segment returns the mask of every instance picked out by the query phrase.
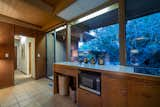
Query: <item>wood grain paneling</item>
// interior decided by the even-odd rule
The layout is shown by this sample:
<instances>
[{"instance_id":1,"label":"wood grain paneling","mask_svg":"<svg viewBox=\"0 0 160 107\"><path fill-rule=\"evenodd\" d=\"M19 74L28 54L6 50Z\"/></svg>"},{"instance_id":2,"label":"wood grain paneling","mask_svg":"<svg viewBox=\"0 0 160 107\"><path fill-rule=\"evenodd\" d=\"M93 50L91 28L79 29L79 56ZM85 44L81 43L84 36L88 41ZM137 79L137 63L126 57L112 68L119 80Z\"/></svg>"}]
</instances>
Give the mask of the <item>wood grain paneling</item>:
<instances>
[{"instance_id":1,"label":"wood grain paneling","mask_svg":"<svg viewBox=\"0 0 160 107\"><path fill-rule=\"evenodd\" d=\"M0 60L0 89L6 87L12 86L14 83L14 69L13 60Z\"/></svg>"},{"instance_id":2,"label":"wood grain paneling","mask_svg":"<svg viewBox=\"0 0 160 107\"><path fill-rule=\"evenodd\" d=\"M15 25L14 28L14 34L17 35L23 35L29 37L36 37L36 35L35 35L37 31L37 30L32 29L20 26Z\"/></svg>"},{"instance_id":3,"label":"wood grain paneling","mask_svg":"<svg viewBox=\"0 0 160 107\"><path fill-rule=\"evenodd\" d=\"M36 67L35 69L36 79L38 79L42 77L45 77L46 75L46 45L45 40L46 42L45 37L45 32L39 31L32 29L27 28L19 26L15 26L15 34L20 35L18 34L30 37L34 37L35 39L35 65L36 63L35 67ZM37 57L38 53L40 56L41 57Z\"/></svg>"},{"instance_id":4,"label":"wood grain paneling","mask_svg":"<svg viewBox=\"0 0 160 107\"><path fill-rule=\"evenodd\" d=\"M63 74L68 76L77 77L78 75L78 71L77 67L63 66L63 67L60 65L55 65L54 67L54 71L57 73ZM64 71L64 69L65 69L65 70Z\"/></svg>"},{"instance_id":5,"label":"wood grain paneling","mask_svg":"<svg viewBox=\"0 0 160 107\"><path fill-rule=\"evenodd\" d=\"M41 56L40 58L36 58L36 78L37 79L41 77L44 77L46 72L46 60L45 40L45 33L43 32L31 29L19 26L6 23L0 22L0 88L9 87L7 86L12 86L14 83L14 58L15 60L14 51L14 35L22 35L32 37L34 37L36 42L35 41L35 46L36 56L39 52ZM9 58L5 58L5 53L7 53L9 54Z\"/></svg>"},{"instance_id":6,"label":"wood grain paneling","mask_svg":"<svg viewBox=\"0 0 160 107\"><path fill-rule=\"evenodd\" d=\"M124 78L116 77L118 78L107 75L102 75L102 98L103 106L101 107L129 107L127 106L128 92L128 80L123 77Z\"/></svg>"},{"instance_id":7,"label":"wood grain paneling","mask_svg":"<svg viewBox=\"0 0 160 107\"><path fill-rule=\"evenodd\" d=\"M108 71L85 68L82 68L78 66L65 65L59 64L54 64L54 93L57 94L58 92L58 76L59 74L64 75L68 74L66 75L70 76L71 71L77 73L77 77L78 77L78 70L86 70L89 72L99 72L102 74L101 85L101 96L98 96L85 90L79 88L78 85L78 78L75 77L76 78L77 88L78 89L77 94L77 98L78 106L81 107L160 107L160 100L159 102L160 96L160 79L159 77L142 75L138 74L133 74L120 72Z\"/></svg>"},{"instance_id":8,"label":"wood grain paneling","mask_svg":"<svg viewBox=\"0 0 160 107\"><path fill-rule=\"evenodd\" d=\"M160 82L148 80L140 79L133 79L129 81L129 86L128 101L129 107L160 107L160 100L159 102L160 96Z\"/></svg>"},{"instance_id":9,"label":"wood grain paneling","mask_svg":"<svg viewBox=\"0 0 160 107\"><path fill-rule=\"evenodd\" d=\"M38 79L42 77L45 77L46 75L46 38L44 33L37 33L35 43L36 43L35 45L36 53L35 51L35 56L36 58L35 57L36 63L36 79ZM39 53L39 58L38 56Z\"/></svg>"},{"instance_id":10,"label":"wood grain paneling","mask_svg":"<svg viewBox=\"0 0 160 107\"><path fill-rule=\"evenodd\" d=\"M94 94L82 89L78 89L78 103L79 107L102 107L101 104L101 97L95 94ZM109 105L108 107L110 107Z\"/></svg>"},{"instance_id":11,"label":"wood grain paneling","mask_svg":"<svg viewBox=\"0 0 160 107\"><path fill-rule=\"evenodd\" d=\"M14 70L14 61L13 63L14 57L14 32L13 25L9 24L3 23L0 22L0 51L1 55L0 62L0 88L10 86L14 84L14 74L13 76ZM7 52L9 57L7 58L5 58L5 52L6 54Z\"/></svg>"},{"instance_id":12,"label":"wood grain paneling","mask_svg":"<svg viewBox=\"0 0 160 107\"><path fill-rule=\"evenodd\" d=\"M120 47L119 52L120 50L119 54L120 52L120 64L122 65L126 65L126 56L127 58L126 53L126 26L125 11L125 0L119 0L119 41Z\"/></svg>"},{"instance_id":13,"label":"wood grain paneling","mask_svg":"<svg viewBox=\"0 0 160 107\"><path fill-rule=\"evenodd\" d=\"M76 0L0 0L0 13L1 15L15 19L15 22L17 22L13 24L15 24L18 23L24 25L28 25L39 28L43 28L43 31L45 28L45 30L52 26L52 27L56 25L64 22L64 20L59 17L56 16L57 13L71 4ZM2 20L4 21L8 23L7 20ZM12 19L12 23L14 22Z\"/></svg>"}]
</instances>

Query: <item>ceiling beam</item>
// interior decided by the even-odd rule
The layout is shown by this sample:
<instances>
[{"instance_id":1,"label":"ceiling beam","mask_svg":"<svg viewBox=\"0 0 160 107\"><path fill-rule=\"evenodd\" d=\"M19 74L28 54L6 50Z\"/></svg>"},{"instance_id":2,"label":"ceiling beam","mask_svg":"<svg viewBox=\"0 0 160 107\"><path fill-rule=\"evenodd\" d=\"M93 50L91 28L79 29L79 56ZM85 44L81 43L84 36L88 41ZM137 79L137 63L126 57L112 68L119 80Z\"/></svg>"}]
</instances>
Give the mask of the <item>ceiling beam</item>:
<instances>
[{"instance_id":1,"label":"ceiling beam","mask_svg":"<svg viewBox=\"0 0 160 107\"><path fill-rule=\"evenodd\" d=\"M59 0L40 0L43 2L52 7L56 4L57 4L57 2L61 1Z\"/></svg>"},{"instance_id":2,"label":"ceiling beam","mask_svg":"<svg viewBox=\"0 0 160 107\"><path fill-rule=\"evenodd\" d=\"M0 14L0 21L3 22L12 24L17 25L24 27L30 28L38 30L42 30L40 29L43 27L39 26L29 23L16 19L10 17Z\"/></svg>"}]
</instances>

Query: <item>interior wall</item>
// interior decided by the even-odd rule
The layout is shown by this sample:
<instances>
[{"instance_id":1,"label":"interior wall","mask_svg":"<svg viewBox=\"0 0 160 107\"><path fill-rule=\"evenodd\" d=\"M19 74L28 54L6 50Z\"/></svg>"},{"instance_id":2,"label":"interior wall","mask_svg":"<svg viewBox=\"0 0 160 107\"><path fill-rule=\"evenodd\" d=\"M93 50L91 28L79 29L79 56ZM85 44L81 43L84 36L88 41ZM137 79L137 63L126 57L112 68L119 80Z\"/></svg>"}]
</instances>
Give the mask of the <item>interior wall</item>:
<instances>
[{"instance_id":1,"label":"interior wall","mask_svg":"<svg viewBox=\"0 0 160 107\"><path fill-rule=\"evenodd\" d=\"M15 38L15 46L17 46L17 66L18 70L19 70L27 75L29 75L29 43L31 43L31 56L32 54L31 59L32 59L31 62L31 66L32 64L31 69L31 74L34 79L35 77L35 39L30 37L26 37L24 35L23 40L25 37L25 40L24 42L21 38L18 42ZM24 53L24 55L22 51L25 50Z\"/></svg>"},{"instance_id":2,"label":"interior wall","mask_svg":"<svg viewBox=\"0 0 160 107\"><path fill-rule=\"evenodd\" d=\"M36 68L36 79L43 78L41 77L46 77L46 38L45 33L41 32L37 33L36 32L35 38L36 36L35 41L35 47L36 51L35 54Z\"/></svg>"},{"instance_id":3,"label":"interior wall","mask_svg":"<svg viewBox=\"0 0 160 107\"><path fill-rule=\"evenodd\" d=\"M0 88L2 88L14 85L14 35L24 35L28 37L34 37L35 39L35 74L35 79L38 79L45 76L46 72L46 55L45 38L45 32L42 32L35 30L18 26L11 24L0 22ZM39 58L36 57L38 53L42 56ZM5 58L5 54L8 54L8 58Z\"/></svg>"},{"instance_id":4,"label":"interior wall","mask_svg":"<svg viewBox=\"0 0 160 107\"><path fill-rule=\"evenodd\" d=\"M21 70L20 69L20 49L19 51L20 47L19 49L20 41L20 40L15 39L14 42L14 47L17 47L17 69ZM15 58L15 60L16 60L16 59Z\"/></svg>"},{"instance_id":5,"label":"interior wall","mask_svg":"<svg viewBox=\"0 0 160 107\"><path fill-rule=\"evenodd\" d=\"M28 47L27 51L28 49L27 55L28 59L27 60L27 74L29 74L29 43L31 43L31 74L32 78L36 79L34 78L36 78L35 73L35 38L27 38L27 45L28 45L27 49Z\"/></svg>"},{"instance_id":6,"label":"interior wall","mask_svg":"<svg viewBox=\"0 0 160 107\"><path fill-rule=\"evenodd\" d=\"M18 49L19 50L18 54L19 52L19 61L18 62L20 63L18 67L20 71L24 73L25 74L27 74L27 54L26 56L27 52L27 42L23 42L22 44L22 40L21 38ZM22 53L22 51L23 51L23 52Z\"/></svg>"},{"instance_id":7,"label":"interior wall","mask_svg":"<svg viewBox=\"0 0 160 107\"><path fill-rule=\"evenodd\" d=\"M35 39L35 79L40 79L38 78L46 77L46 33L44 32L39 31L23 27L19 26L15 26L15 34L24 35L28 37L34 37Z\"/></svg>"},{"instance_id":8,"label":"interior wall","mask_svg":"<svg viewBox=\"0 0 160 107\"><path fill-rule=\"evenodd\" d=\"M10 86L14 84L14 74L13 76L14 72L14 29L13 25L5 23L1 23L0 21L0 88L6 87ZM8 54L8 58L5 58L5 54Z\"/></svg>"}]
</instances>

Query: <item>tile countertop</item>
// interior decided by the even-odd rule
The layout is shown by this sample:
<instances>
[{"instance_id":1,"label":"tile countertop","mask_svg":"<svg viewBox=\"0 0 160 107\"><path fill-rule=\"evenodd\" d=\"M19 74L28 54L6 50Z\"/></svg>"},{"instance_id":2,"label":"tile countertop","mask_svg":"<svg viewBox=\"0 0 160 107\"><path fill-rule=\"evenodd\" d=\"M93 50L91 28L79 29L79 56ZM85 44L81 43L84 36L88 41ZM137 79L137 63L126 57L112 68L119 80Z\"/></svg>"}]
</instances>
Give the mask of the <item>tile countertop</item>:
<instances>
[{"instance_id":1,"label":"tile countertop","mask_svg":"<svg viewBox=\"0 0 160 107\"><path fill-rule=\"evenodd\" d=\"M160 76L147 74L139 73L134 72L134 67L125 66L119 65L104 65L90 64L85 64L83 63L81 64L77 62L59 62L54 64L62 65L73 66L81 68L85 68L89 69L100 70L107 71L120 72L134 74L142 75L146 76L159 77L160 77Z\"/></svg>"}]
</instances>

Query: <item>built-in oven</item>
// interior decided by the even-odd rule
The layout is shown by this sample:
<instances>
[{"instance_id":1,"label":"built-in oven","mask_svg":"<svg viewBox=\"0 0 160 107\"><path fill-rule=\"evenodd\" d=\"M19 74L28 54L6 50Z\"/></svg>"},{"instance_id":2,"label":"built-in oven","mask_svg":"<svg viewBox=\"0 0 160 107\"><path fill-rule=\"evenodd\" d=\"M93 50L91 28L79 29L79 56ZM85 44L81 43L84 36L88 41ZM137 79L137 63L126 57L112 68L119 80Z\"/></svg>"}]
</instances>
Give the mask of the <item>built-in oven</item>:
<instances>
[{"instance_id":1,"label":"built-in oven","mask_svg":"<svg viewBox=\"0 0 160 107\"><path fill-rule=\"evenodd\" d=\"M88 71L82 70L80 70L79 75L79 88L89 91L98 95L101 95L101 74L97 72Z\"/></svg>"}]
</instances>

